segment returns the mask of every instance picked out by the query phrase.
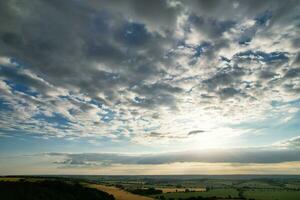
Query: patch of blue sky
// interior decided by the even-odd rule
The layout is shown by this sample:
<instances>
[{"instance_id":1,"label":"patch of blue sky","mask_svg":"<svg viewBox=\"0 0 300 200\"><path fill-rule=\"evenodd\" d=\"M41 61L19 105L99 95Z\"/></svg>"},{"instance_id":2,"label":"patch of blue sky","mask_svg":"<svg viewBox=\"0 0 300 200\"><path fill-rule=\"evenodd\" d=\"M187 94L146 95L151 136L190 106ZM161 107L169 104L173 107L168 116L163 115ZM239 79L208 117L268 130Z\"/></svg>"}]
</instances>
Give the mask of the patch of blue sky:
<instances>
[{"instance_id":1,"label":"patch of blue sky","mask_svg":"<svg viewBox=\"0 0 300 200\"><path fill-rule=\"evenodd\" d=\"M272 18L272 12L269 10L266 11L256 17L255 20L257 25L266 25L268 21Z\"/></svg>"},{"instance_id":2,"label":"patch of blue sky","mask_svg":"<svg viewBox=\"0 0 300 200\"><path fill-rule=\"evenodd\" d=\"M125 139L126 137L125 138L123 133L127 131L123 128L121 127L120 127L115 130L113 132L114 135L121 139Z\"/></svg>"},{"instance_id":3,"label":"patch of blue sky","mask_svg":"<svg viewBox=\"0 0 300 200\"><path fill-rule=\"evenodd\" d=\"M37 97L39 94L39 93L35 91L31 88L26 85L21 83L17 83L10 80L5 80L6 84L7 84L12 88L13 92L16 91L21 92L28 95Z\"/></svg>"},{"instance_id":4,"label":"patch of blue sky","mask_svg":"<svg viewBox=\"0 0 300 200\"><path fill-rule=\"evenodd\" d=\"M0 111L8 112L9 111L13 111L13 110L10 104L8 104L10 103L6 101L1 98L0 99Z\"/></svg>"},{"instance_id":5,"label":"patch of blue sky","mask_svg":"<svg viewBox=\"0 0 300 200\"><path fill-rule=\"evenodd\" d=\"M98 100L92 99L88 102L91 104L95 105L100 108L102 108L104 104L104 103Z\"/></svg>"},{"instance_id":6,"label":"patch of blue sky","mask_svg":"<svg viewBox=\"0 0 300 200\"><path fill-rule=\"evenodd\" d=\"M194 57L199 57L207 50L212 47L211 43L207 42L203 42L202 44L198 45L194 48L195 52L193 56Z\"/></svg>"},{"instance_id":7,"label":"patch of blue sky","mask_svg":"<svg viewBox=\"0 0 300 200\"><path fill-rule=\"evenodd\" d=\"M286 140L294 137L299 136L300 125L299 120L300 122L300 112L298 112L289 118L283 119L282 116L274 117L270 119L259 121L254 121L242 123L238 124L230 125L231 128L244 130L248 130L249 134L245 134L241 135L239 139L240 145L253 146L267 145L271 145L280 141Z\"/></svg>"},{"instance_id":8,"label":"patch of blue sky","mask_svg":"<svg viewBox=\"0 0 300 200\"><path fill-rule=\"evenodd\" d=\"M254 60L258 60L269 63L271 62L286 61L289 59L288 56L289 55L285 52L272 52L268 53L261 51L254 51L248 50L250 51L241 52L235 55L237 57L245 59Z\"/></svg>"},{"instance_id":9,"label":"patch of blue sky","mask_svg":"<svg viewBox=\"0 0 300 200\"><path fill-rule=\"evenodd\" d=\"M241 36L238 42L240 45L249 45L250 41L251 43L252 37L250 36L243 36L242 38Z\"/></svg>"},{"instance_id":10,"label":"patch of blue sky","mask_svg":"<svg viewBox=\"0 0 300 200\"><path fill-rule=\"evenodd\" d=\"M21 69L22 68L26 68L27 64L26 66L26 63L14 57L12 58L10 58L10 62L15 66L17 66L15 67Z\"/></svg>"},{"instance_id":11,"label":"patch of blue sky","mask_svg":"<svg viewBox=\"0 0 300 200\"><path fill-rule=\"evenodd\" d=\"M14 91L18 91L26 94L32 96L36 96L40 94L32 88L28 86L36 83L25 75L21 73L19 73L19 69L14 67L1 67L0 65L0 73L2 73L4 80L13 90Z\"/></svg>"},{"instance_id":12,"label":"patch of blue sky","mask_svg":"<svg viewBox=\"0 0 300 200\"><path fill-rule=\"evenodd\" d=\"M134 102L138 104L142 104L145 100L144 98L136 97L133 99Z\"/></svg>"},{"instance_id":13,"label":"patch of blue sky","mask_svg":"<svg viewBox=\"0 0 300 200\"><path fill-rule=\"evenodd\" d=\"M10 58L9 59L9 63L14 67L17 68L24 68L25 64L26 63L23 63L17 59L13 57L12 57ZM3 64L1 65L0 66L1 67L11 67L12 66L8 66L4 64Z\"/></svg>"},{"instance_id":14,"label":"patch of blue sky","mask_svg":"<svg viewBox=\"0 0 300 200\"><path fill-rule=\"evenodd\" d=\"M23 130L12 131L8 131L0 129L0 133L4 133L11 137L1 137L0 142L0 156L33 154L44 152L95 152L99 151L99 147L101 147L101 150L106 149L109 151L120 148L124 148L125 142L122 146L121 142L117 147L112 146L111 139L107 138L100 137L96 138L87 137L73 138L70 140L66 137L63 138L51 137L38 137L38 133L30 133ZM91 143L90 141L92 139L98 143Z\"/></svg>"},{"instance_id":15,"label":"patch of blue sky","mask_svg":"<svg viewBox=\"0 0 300 200\"><path fill-rule=\"evenodd\" d=\"M157 126L153 126L145 128L144 129L145 132L150 132L155 131L159 129L160 129L161 126L159 125Z\"/></svg>"},{"instance_id":16,"label":"patch of blue sky","mask_svg":"<svg viewBox=\"0 0 300 200\"><path fill-rule=\"evenodd\" d=\"M53 113L52 116L47 116L43 114L38 114L34 116L34 119L44 121L46 122L54 125L60 127L68 126L71 122L60 114L58 113Z\"/></svg>"},{"instance_id":17,"label":"patch of blue sky","mask_svg":"<svg viewBox=\"0 0 300 200\"><path fill-rule=\"evenodd\" d=\"M151 36L148 32L144 24L138 23L126 23L122 29L119 33L118 36L121 40L123 42L126 44L136 46L134 45L139 45L143 44L147 42Z\"/></svg>"},{"instance_id":18,"label":"patch of blue sky","mask_svg":"<svg viewBox=\"0 0 300 200\"><path fill-rule=\"evenodd\" d=\"M117 113L109 109L105 108L106 109L102 109L107 113L101 115L101 121L106 122L104 123L108 123L113 120L114 120L116 114Z\"/></svg>"},{"instance_id":19,"label":"patch of blue sky","mask_svg":"<svg viewBox=\"0 0 300 200\"><path fill-rule=\"evenodd\" d=\"M273 107L278 107L282 106L287 105L298 107L300 107L300 99L298 99L294 100L285 102L279 101L272 101L271 104Z\"/></svg>"},{"instance_id":20,"label":"patch of blue sky","mask_svg":"<svg viewBox=\"0 0 300 200\"><path fill-rule=\"evenodd\" d=\"M201 44L195 45L188 44L183 40L179 40L176 45L178 49L185 49L183 48L191 49L194 53L191 55L189 65L194 65L197 61L202 55L204 53L213 47L211 43L207 42L202 42ZM168 58L173 56L174 54L174 49L170 49L166 54L165 57Z\"/></svg>"},{"instance_id":21,"label":"patch of blue sky","mask_svg":"<svg viewBox=\"0 0 300 200\"><path fill-rule=\"evenodd\" d=\"M256 24L251 27L244 30L243 28L242 31L244 31L244 32L240 38L239 37L238 43L241 45L249 45L259 28L265 27L272 16L272 12L268 10L255 17L254 19Z\"/></svg>"}]
</instances>

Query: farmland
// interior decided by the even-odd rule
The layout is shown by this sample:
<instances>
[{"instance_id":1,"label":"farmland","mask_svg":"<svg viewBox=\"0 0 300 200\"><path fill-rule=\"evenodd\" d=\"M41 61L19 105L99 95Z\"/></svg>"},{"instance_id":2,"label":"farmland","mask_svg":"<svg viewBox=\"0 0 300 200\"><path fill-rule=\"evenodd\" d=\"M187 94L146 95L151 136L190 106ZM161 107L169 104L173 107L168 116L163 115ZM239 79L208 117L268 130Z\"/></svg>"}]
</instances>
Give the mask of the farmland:
<instances>
[{"instance_id":1,"label":"farmland","mask_svg":"<svg viewBox=\"0 0 300 200\"><path fill-rule=\"evenodd\" d=\"M89 184L88 187L95 188L102 191L106 192L113 195L116 199L117 200L151 200L152 198L133 194L129 192L123 190L115 187L113 186L108 186L97 184Z\"/></svg>"},{"instance_id":2,"label":"farmland","mask_svg":"<svg viewBox=\"0 0 300 200\"><path fill-rule=\"evenodd\" d=\"M231 188L227 189L216 189L204 192L175 192L167 193L163 195L165 199L175 199L184 198L182 199L193 197L199 197L197 196L206 197L215 197L228 198L230 197L237 198L239 197L238 192L236 189L232 189ZM156 198L160 198L161 195L157 195Z\"/></svg>"},{"instance_id":3,"label":"farmland","mask_svg":"<svg viewBox=\"0 0 300 200\"><path fill-rule=\"evenodd\" d=\"M294 176L104 176L96 177L90 176L92 177L84 177L88 180L97 184L117 187L121 190L130 192L136 189L142 189L153 188L161 191L161 194L147 195L145 196L155 199L168 199L172 200L181 199L197 198L201 197L204 198L227 199L244 199L267 200L298 200L300 195L300 177ZM110 193L107 189L106 192Z\"/></svg>"},{"instance_id":4,"label":"farmland","mask_svg":"<svg viewBox=\"0 0 300 200\"><path fill-rule=\"evenodd\" d=\"M195 199L216 199L214 200L224 199L231 200L229 199L274 200L299 200L300 194L300 176L223 176L47 176L32 176L30 177L0 177L0 182L23 182L38 183L45 180L62 181L70 184L74 183L82 185L83 187L95 189L102 191L114 196L115 200L144 200L159 199L172 200Z\"/></svg>"},{"instance_id":5,"label":"farmland","mask_svg":"<svg viewBox=\"0 0 300 200\"><path fill-rule=\"evenodd\" d=\"M296 200L300 198L300 191L296 191L280 190L269 190L259 189L257 190L249 190L244 193L244 195L246 198L250 198L258 200Z\"/></svg>"}]
</instances>

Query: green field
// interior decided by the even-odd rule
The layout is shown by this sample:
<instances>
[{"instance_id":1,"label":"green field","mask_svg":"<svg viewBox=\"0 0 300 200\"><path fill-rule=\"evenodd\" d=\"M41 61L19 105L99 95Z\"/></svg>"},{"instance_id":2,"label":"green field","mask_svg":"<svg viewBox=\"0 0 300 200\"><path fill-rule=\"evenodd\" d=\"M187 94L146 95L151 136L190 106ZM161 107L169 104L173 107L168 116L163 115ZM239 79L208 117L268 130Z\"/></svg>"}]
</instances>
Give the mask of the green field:
<instances>
[{"instance_id":1,"label":"green field","mask_svg":"<svg viewBox=\"0 0 300 200\"><path fill-rule=\"evenodd\" d=\"M66 182L66 183L79 182L84 185L87 184L95 184L101 185L104 187L115 188L118 192L122 192L132 196L133 194L129 193L136 189L145 189L153 188L159 190L165 188L174 190L170 192L159 194L144 194L143 198L154 198L159 199L162 195L166 200L173 199L184 199L194 197L201 197L205 198L210 197L216 197L215 200L224 199L238 199L239 197L247 199L264 200L300 200L300 176L275 176L263 177L259 176L239 177L209 177L185 176L102 176L65 176L57 177L53 176L45 177L39 176L23 177L0 177L0 182L8 181L12 182L20 180L33 183L45 180L60 180ZM203 188L209 190L205 192L195 192L191 191L187 192L173 192L176 191L190 189L192 188ZM120 199L124 200L124 198L116 195L116 199ZM128 197L127 199L131 200L133 197ZM143 197L139 196L139 200Z\"/></svg>"},{"instance_id":2,"label":"green field","mask_svg":"<svg viewBox=\"0 0 300 200\"><path fill-rule=\"evenodd\" d=\"M279 190L264 190L259 189L255 190L249 190L244 192L244 196L247 198L252 198L256 200L299 200L300 198L300 191Z\"/></svg>"},{"instance_id":3,"label":"green field","mask_svg":"<svg viewBox=\"0 0 300 200\"><path fill-rule=\"evenodd\" d=\"M198 196L207 197L212 197L214 196L219 197L226 198L230 196L234 198L237 197L238 197L238 191L235 189L231 189L231 188L229 189L215 189L205 192L181 192L167 193L160 195L156 195L156 197L163 196L167 199L172 198L176 199L181 198L198 197Z\"/></svg>"}]
</instances>

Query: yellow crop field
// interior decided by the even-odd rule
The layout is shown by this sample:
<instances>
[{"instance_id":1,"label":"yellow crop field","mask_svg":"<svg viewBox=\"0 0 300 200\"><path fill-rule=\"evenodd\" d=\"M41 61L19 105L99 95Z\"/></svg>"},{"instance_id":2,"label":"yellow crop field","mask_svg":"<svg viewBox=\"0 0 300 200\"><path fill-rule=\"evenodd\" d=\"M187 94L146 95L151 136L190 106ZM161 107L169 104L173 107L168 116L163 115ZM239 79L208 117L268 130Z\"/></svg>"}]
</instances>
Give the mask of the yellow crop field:
<instances>
[{"instance_id":1,"label":"yellow crop field","mask_svg":"<svg viewBox=\"0 0 300 200\"><path fill-rule=\"evenodd\" d=\"M103 191L113 195L116 199L117 200L153 200L152 198L138 195L134 194L128 192L112 186L108 186L97 184L89 184L88 187L95 188Z\"/></svg>"},{"instance_id":2,"label":"yellow crop field","mask_svg":"<svg viewBox=\"0 0 300 200\"><path fill-rule=\"evenodd\" d=\"M8 177L0 177L0 181L12 181L13 182L18 181L22 178Z\"/></svg>"},{"instance_id":3,"label":"yellow crop field","mask_svg":"<svg viewBox=\"0 0 300 200\"><path fill-rule=\"evenodd\" d=\"M188 189L190 191L201 192L205 192L206 190L205 188L157 188L155 189L161 190L164 192L162 193L175 192L185 192L186 189Z\"/></svg>"}]
</instances>

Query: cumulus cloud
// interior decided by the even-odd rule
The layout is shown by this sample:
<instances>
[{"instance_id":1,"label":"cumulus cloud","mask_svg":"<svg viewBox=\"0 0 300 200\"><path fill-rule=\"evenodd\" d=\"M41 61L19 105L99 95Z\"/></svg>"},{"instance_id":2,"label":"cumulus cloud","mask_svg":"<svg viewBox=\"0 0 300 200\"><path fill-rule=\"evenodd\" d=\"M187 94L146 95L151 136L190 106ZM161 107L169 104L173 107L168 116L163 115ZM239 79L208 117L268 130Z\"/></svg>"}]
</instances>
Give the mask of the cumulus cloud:
<instances>
[{"instance_id":1,"label":"cumulus cloud","mask_svg":"<svg viewBox=\"0 0 300 200\"><path fill-rule=\"evenodd\" d=\"M272 102L291 102L300 98L299 59L299 41L299 22L297 18L299 11L299 4L293 1L187 1L126 1L122 2L95 0L91 1L41 1L21 2L14 0L0 2L0 92L1 132L7 134L15 131L47 137L106 137L116 140L124 139L141 143L145 140L179 140L191 137L203 137L202 130L211 135L221 128L227 129L230 124L253 119L264 119L278 114L282 115L282 109L273 109ZM293 110L285 113L290 117L299 109L291 104L283 108Z\"/></svg>"}]
</instances>

